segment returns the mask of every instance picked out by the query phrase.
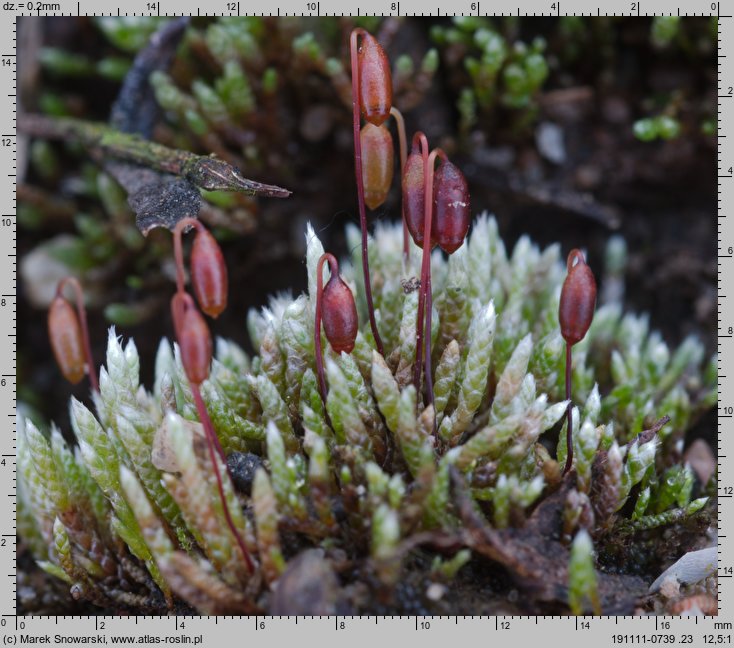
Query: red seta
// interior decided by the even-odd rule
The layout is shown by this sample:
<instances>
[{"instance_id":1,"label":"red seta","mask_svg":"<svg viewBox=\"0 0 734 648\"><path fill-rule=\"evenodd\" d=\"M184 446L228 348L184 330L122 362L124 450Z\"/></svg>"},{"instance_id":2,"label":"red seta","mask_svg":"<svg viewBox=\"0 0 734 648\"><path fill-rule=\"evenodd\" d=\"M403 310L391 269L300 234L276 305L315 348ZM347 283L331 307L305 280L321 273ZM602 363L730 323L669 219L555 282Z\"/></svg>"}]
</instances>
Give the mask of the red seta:
<instances>
[{"instance_id":1,"label":"red seta","mask_svg":"<svg viewBox=\"0 0 734 648\"><path fill-rule=\"evenodd\" d=\"M421 283L418 302L416 329L416 356L414 366L414 382L416 390L420 391L421 374L425 373L427 403L433 402L430 336L432 309L432 293L430 259L430 249L437 244L450 255L464 243L470 220L470 201L467 183L461 171L449 161L442 149L434 149L429 155L427 138L420 132L414 135L411 152L406 162L402 182L404 223L416 244L423 249L421 269ZM438 169L434 170L437 158L441 161ZM431 241L427 247L424 241Z\"/></svg>"},{"instance_id":2,"label":"red seta","mask_svg":"<svg viewBox=\"0 0 734 648\"><path fill-rule=\"evenodd\" d=\"M567 454L564 475L570 471L573 461L573 423L571 394L572 370L572 347L584 338L593 320L597 292L595 279L580 250L574 248L569 254L567 260L567 275L562 287L559 305L559 322L562 335L566 343L565 365L565 380L566 398L569 402L567 410Z\"/></svg>"},{"instance_id":3,"label":"red seta","mask_svg":"<svg viewBox=\"0 0 734 648\"><path fill-rule=\"evenodd\" d=\"M371 330L379 353L384 355L384 349L375 318L369 267L367 225L360 122L360 114L364 115L366 120L376 126L381 125L389 116L392 106L392 84L388 60L382 48L370 34L361 28L356 28L350 34L350 50L352 81L353 135L354 145L355 175L360 220L362 265L366 301ZM362 44L358 49L358 40L361 36Z\"/></svg>"},{"instance_id":4,"label":"red seta","mask_svg":"<svg viewBox=\"0 0 734 648\"><path fill-rule=\"evenodd\" d=\"M212 343L210 334L204 318L198 311L192 297L183 291L177 291L170 302L175 331L181 353L182 363L190 384L190 388L201 423L203 427L209 455L217 483L217 489L227 525L236 541L249 571L254 572L255 566L241 534L234 523L225 494L222 476L217 459L217 455L226 467L226 457L215 431L202 396L200 387L202 382L208 378L212 355Z\"/></svg>"}]
</instances>

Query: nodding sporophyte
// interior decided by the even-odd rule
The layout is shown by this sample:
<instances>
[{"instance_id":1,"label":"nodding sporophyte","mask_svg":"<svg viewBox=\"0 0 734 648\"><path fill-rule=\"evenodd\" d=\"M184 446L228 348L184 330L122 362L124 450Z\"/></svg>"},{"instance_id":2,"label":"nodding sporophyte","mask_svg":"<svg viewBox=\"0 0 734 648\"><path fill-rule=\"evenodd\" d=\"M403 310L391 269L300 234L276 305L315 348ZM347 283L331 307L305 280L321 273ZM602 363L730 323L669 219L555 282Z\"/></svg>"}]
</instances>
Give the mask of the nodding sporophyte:
<instances>
[{"instance_id":1,"label":"nodding sporophyte","mask_svg":"<svg viewBox=\"0 0 734 648\"><path fill-rule=\"evenodd\" d=\"M583 253L577 249L573 249L569 254L567 260L567 274L562 287L559 306L559 321L561 332L566 344L565 386L566 392L566 398L569 402L567 412L567 455L564 474L570 470L573 462L573 447L571 387L572 373L572 347L583 339L588 331L593 319L596 300L596 283L593 273L586 263Z\"/></svg>"},{"instance_id":2,"label":"nodding sporophyte","mask_svg":"<svg viewBox=\"0 0 734 648\"><path fill-rule=\"evenodd\" d=\"M197 232L192 249L190 262L192 283L201 309L212 317L218 317L226 307L228 282L226 268L220 248L213 237L198 220L188 218L180 220L173 231L177 274L177 289L171 301L172 319L181 354L181 359L204 433L210 458L217 483L217 488L224 515L228 526L238 545L249 571L254 572L255 566L241 533L234 523L226 497L217 456L223 465L227 466L226 457L215 431L201 393L201 385L209 376L213 350L211 335L205 320L197 308L193 299L184 289L185 273L181 238L184 228L195 227Z\"/></svg>"},{"instance_id":3,"label":"nodding sporophyte","mask_svg":"<svg viewBox=\"0 0 734 648\"><path fill-rule=\"evenodd\" d=\"M429 153L427 137L419 131L413 138L411 152L406 161L402 182L404 223L417 245L422 248L421 280L416 327L416 357L414 365L414 382L416 389L420 391L420 378L424 363L427 403L433 403L430 337L432 310L432 293L430 259L430 250L436 244L449 254L453 254L464 242L470 222L470 201L467 183L461 171L450 161L442 149L435 149ZM433 170L438 159L440 164L437 170Z\"/></svg>"},{"instance_id":4,"label":"nodding sporophyte","mask_svg":"<svg viewBox=\"0 0 734 648\"><path fill-rule=\"evenodd\" d=\"M367 306L371 329L378 351L384 355L383 344L377 327L372 296L368 254L368 240L365 201L365 173L363 169L362 134L360 115L372 126L379 129L391 113L392 105L392 81L388 58L382 47L373 36L361 28L352 30L350 38L350 47L352 82L353 128L355 167L355 173L362 242L362 265ZM383 156L387 141L385 135L390 133L368 129L366 141L372 151L372 141L378 142L379 153ZM375 169L381 169L379 175L381 179L387 169L387 162L383 159L378 161L373 154L369 167L370 178ZM382 203L376 201L377 196L370 196L371 203L377 206ZM361 46L358 47L358 41L361 37ZM392 160L392 150L388 155ZM383 180L380 188L384 188Z\"/></svg>"},{"instance_id":5,"label":"nodding sporophyte","mask_svg":"<svg viewBox=\"0 0 734 648\"><path fill-rule=\"evenodd\" d=\"M90 345L83 292L79 281L72 277L66 277L59 282L55 296L49 308L48 317L48 334L56 361L64 377L73 384L80 382L86 372L89 376L91 386L94 392L99 392L98 381ZM76 306L76 311L62 293L68 284L73 289Z\"/></svg>"},{"instance_id":6,"label":"nodding sporophyte","mask_svg":"<svg viewBox=\"0 0 734 648\"><path fill-rule=\"evenodd\" d=\"M328 252L320 257L317 266L317 286L314 331L314 340L315 356L320 392L323 401L326 405L326 384L324 372L321 341L321 327L322 323L327 340L336 353L351 353L354 347L358 331L358 319L355 301L351 290L339 274L339 267L336 258ZM325 287L323 285L323 266L328 261L331 275Z\"/></svg>"},{"instance_id":7,"label":"nodding sporophyte","mask_svg":"<svg viewBox=\"0 0 734 648\"><path fill-rule=\"evenodd\" d=\"M190 265L191 283L199 306L204 313L213 318L217 318L225 309L227 304L228 282L228 275L222 252L214 237L204 226L200 221L192 218L184 218L178 222L173 232L177 277L177 290L183 293L185 276L182 243L182 235L185 229L194 228L196 233L191 250Z\"/></svg>"}]
</instances>

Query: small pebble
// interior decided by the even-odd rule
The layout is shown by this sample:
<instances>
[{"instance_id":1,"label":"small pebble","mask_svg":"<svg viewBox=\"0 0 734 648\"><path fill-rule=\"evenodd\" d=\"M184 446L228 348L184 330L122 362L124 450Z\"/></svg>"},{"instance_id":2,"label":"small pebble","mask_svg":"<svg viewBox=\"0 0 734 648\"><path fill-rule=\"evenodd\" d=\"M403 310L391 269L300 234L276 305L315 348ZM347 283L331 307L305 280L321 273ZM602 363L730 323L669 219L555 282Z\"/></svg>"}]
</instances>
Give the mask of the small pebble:
<instances>
[{"instance_id":1,"label":"small pebble","mask_svg":"<svg viewBox=\"0 0 734 648\"><path fill-rule=\"evenodd\" d=\"M697 551L692 551L685 554L675 563L663 572L652 584L649 589L649 592L657 592L670 579L675 579L677 583L686 584L694 584L706 578L712 573L716 571L717 561L717 551L715 546Z\"/></svg>"},{"instance_id":2,"label":"small pebble","mask_svg":"<svg viewBox=\"0 0 734 648\"><path fill-rule=\"evenodd\" d=\"M324 556L323 550L311 549L303 552L289 562L288 567L276 584L271 603L270 613L274 615L286 615L327 616L336 614L340 593L339 583L330 563Z\"/></svg>"},{"instance_id":3,"label":"small pebble","mask_svg":"<svg viewBox=\"0 0 734 648\"><path fill-rule=\"evenodd\" d=\"M716 470L716 459L709 445L703 439L696 439L685 452L684 461L689 464L697 476L701 483L705 485L711 478Z\"/></svg>"},{"instance_id":4,"label":"small pebble","mask_svg":"<svg viewBox=\"0 0 734 648\"><path fill-rule=\"evenodd\" d=\"M257 469L263 465L263 459L256 454L248 453L233 452L227 456L227 467L235 487L241 492L247 495L251 495L253 481Z\"/></svg>"},{"instance_id":5,"label":"small pebble","mask_svg":"<svg viewBox=\"0 0 734 648\"><path fill-rule=\"evenodd\" d=\"M441 599L445 594L447 590L446 586L442 584L436 583L431 583L428 587L426 592L426 596L429 600L433 601L437 601Z\"/></svg>"},{"instance_id":6,"label":"small pebble","mask_svg":"<svg viewBox=\"0 0 734 648\"><path fill-rule=\"evenodd\" d=\"M564 136L562 128L556 124L549 122L544 122L538 125L536 132L536 144L539 151L542 156L554 164L563 164L566 159L566 153L564 141Z\"/></svg>"}]
</instances>

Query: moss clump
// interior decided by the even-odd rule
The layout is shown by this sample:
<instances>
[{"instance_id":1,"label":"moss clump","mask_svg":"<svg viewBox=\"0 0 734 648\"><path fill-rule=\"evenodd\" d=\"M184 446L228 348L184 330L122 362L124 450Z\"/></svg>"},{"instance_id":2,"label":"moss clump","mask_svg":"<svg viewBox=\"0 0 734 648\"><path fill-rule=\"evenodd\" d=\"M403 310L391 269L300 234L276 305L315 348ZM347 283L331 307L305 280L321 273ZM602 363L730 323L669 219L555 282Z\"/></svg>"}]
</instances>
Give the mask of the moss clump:
<instances>
[{"instance_id":1,"label":"moss clump","mask_svg":"<svg viewBox=\"0 0 734 648\"><path fill-rule=\"evenodd\" d=\"M298 593L282 590L307 581L304 564L340 577L320 579L332 588L306 605L309 613L337 609L371 611L401 609L406 577L420 571L422 584L443 580L448 588L457 586L468 560L481 570L501 563L513 579L556 609L630 610L638 594L633 587L620 602L621 584L599 569L603 556L622 556L619 579L653 563L663 529L682 531L710 517L713 505L680 456L685 431L716 402L716 363L692 337L673 350L648 326L647 317L624 313L616 297L600 305L589 333L574 353L574 459L572 473L562 479L560 468L565 457L563 346L556 315L564 271L558 244L542 250L523 236L509 255L492 218L479 217L465 245L448 259L433 254L435 404L427 407L410 382L415 348L417 247L407 262L402 259L402 229L379 225L370 249L378 322L387 353L381 357L370 338L357 262L342 264L342 274L356 295L362 326L352 355L335 355L324 341L329 393L324 407L314 374L313 325L316 262L324 250L312 229L307 232L308 295L274 297L264 309L248 313L248 329L258 354L251 358L233 341L218 340L210 376L201 389L224 452L259 456L250 475L236 474L240 492L225 478L225 493L238 527L259 568L250 577L224 515L178 350L164 339L156 359L156 380L151 392L139 384L139 357L132 341L123 346L111 330L106 363L92 407L72 400L71 417L78 447L69 447L55 429L49 437L23 418L18 425L19 529L44 571L67 582L73 594L105 607L125 607L138 612L164 609L182 599L204 614L280 610L284 600L298 601ZM619 282L624 248L615 238L609 280ZM630 539L646 533L633 561ZM353 243L359 232L350 228L347 238Z\"/></svg>"}]
</instances>

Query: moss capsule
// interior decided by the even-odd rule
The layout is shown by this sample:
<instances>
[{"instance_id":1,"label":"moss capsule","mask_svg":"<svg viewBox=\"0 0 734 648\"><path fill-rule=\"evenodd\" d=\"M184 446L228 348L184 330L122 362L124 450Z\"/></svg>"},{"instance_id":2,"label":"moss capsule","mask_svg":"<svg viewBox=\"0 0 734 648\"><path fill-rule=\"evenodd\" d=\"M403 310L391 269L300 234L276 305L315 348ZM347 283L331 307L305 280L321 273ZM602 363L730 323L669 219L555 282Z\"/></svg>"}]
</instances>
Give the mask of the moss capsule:
<instances>
[{"instance_id":1,"label":"moss capsule","mask_svg":"<svg viewBox=\"0 0 734 648\"><path fill-rule=\"evenodd\" d=\"M470 222L470 197L466 180L463 174L457 166L448 161L443 161L435 172L433 198L434 202L432 228L432 238L446 253L451 254L461 247L467 234Z\"/></svg>"},{"instance_id":2,"label":"moss capsule","mask_svg":"<svg viewBox=\"0 0 734 648\"><path fill-rule=\"evenodd\" d=\"M178 335L182 363L188 379L193 384L199 385L208 377L212 356L212 342L209 330L203 317L193 305L189 304L185 309L181 318L180 327Z\"/></svg>"},{"instance_id":3,"label":"moss capsule","mask_svg":"<svg viewBox=\"0 0 734 648\"><path fill-rule=\"evenodd\" d=\"M322 320L325 334L333 350L337 353L345 352L349 353L353 350L358 330L358 319L355 301L351 290L338 274L332 274L322 292Z\"/></svg>"},{"instance_id":4,"label":"moss capsule","mask_svg":"<svg viewBox=\"0 0 734 648\"><path fill-rule=\"evenodd\" d=\"M584 338L592 322L596 300L596 283L592 271L586 263L583 255L580 250L574 249L569 253L567 261L567 269L568 273L562 287L559 308L559 320L562 336L569 345L574 345Z\"/></svg>"},{"instance_id":5,"label":"moss capsule","mask_svg":"<svg viewBox=\"0 0 734 648\"><path fill-rule=\"evenodd\" d=\"M359 86L359 99L362 115L369 122L375 125L381 125L389 116L392 104L392 82L389 61L384 50L374 37L367 32L363 32L361 44L358 54Z\"/></svg>"},{"instance_id":6,"label":"moss capsule","mask_svg":"<svg viewBox=\"0 0 734 648\"><path fill-rule=\"evenodd\" d=\"M52 302L48 314L48 334L56 361L64 377L73 384L79 383L85 375L85 359L82 329L76 312L69 302L61 295L57 295Z\"/></svg>"},{"instance_id":7,"label":"moss capsule","mask_svg":"<svg viewBox=\"0 0 734 648\"><path fill-rule=\"evenodd\" d=\"M372 210L376 209L383 204L387 197L393 177L394 161L394 153L392 137L390 133L384 125L376 126L368 122L362 129L360 135L362 151L362 169L364 188L364 197L366 205Z\"/></svg>"},{"instance_id":8,"label":"moss capsule","mask_svg":"<svg viewBox=\"0 0 734 648\"><path fill-rule=\"evenodd\" d=\"M416 245L421 248L423 247L425 202L424 191L424 159L415 146L406 160L402 181L402 194L404 215L407 228Z\"/></svg>"},{"instance_id":9,"label":"moss capsule","mask_svg":"<svg viewBox=\"0 0 734 648\"><path fill-rule=\"evenodd\" d=\"M216 318L225 310L227 304L228 282L227 270L221 250L213 235L203 227L198 227L196 236L193 243L190 261L191 279L194 292L201 310L211 317Z\"/></svg>"}]
</instances>

